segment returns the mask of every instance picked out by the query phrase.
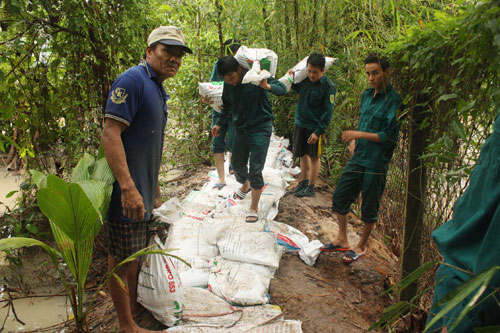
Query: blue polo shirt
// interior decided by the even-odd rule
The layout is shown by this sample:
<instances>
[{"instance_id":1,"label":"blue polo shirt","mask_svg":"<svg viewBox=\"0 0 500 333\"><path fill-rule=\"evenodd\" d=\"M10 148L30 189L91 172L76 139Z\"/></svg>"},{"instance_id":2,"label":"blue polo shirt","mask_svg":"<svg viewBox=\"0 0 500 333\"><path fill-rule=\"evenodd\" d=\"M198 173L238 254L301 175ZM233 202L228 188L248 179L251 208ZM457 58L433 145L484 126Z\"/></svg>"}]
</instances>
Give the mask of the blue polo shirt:
<instances>
[{"instance_id":1,"label":"blue polo shirt","mask_svg":"<svg viewBox=\"0 0 500 333\"><path fill-rule=\"evenodd\" d=\"M114 119L127 125L126 129L122 132L121 137L125 151L127 163L131 176L138 191L142 195L146 212L144 220L150 220L155 200L162 154L165 127L167 120L167 102L169 98L162 84L158 79L154 71L148 63L144 61L140 65L132 67L120 75L111 86L105 113L105 117ZM108 213L108 219L133 222L123 215L121 200L121 192L119 184L115 181Z\"/></svg>"}]
</instances>

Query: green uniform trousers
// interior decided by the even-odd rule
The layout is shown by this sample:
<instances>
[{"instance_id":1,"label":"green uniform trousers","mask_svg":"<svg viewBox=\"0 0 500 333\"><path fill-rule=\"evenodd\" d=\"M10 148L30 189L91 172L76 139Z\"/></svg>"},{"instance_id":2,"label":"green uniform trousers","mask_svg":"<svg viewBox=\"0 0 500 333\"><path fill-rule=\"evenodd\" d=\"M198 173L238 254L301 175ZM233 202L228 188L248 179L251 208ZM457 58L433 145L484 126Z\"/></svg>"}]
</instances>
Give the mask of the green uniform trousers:
<instances>
[{"instance_id":1,"label":"green uniform trousers","mask_svg":"<svg viewBox=\"0 0 500 333\"><path fill-rule=\"evenodd\" d=\"M354 163L348 162L343 171L340 179L333 194L333 203L332 210L338 214L345 215L350 211L350 207L356 200L360 192L362 193L362 221L366 223L373 223L378 221L378 212L382 195L385 188L387 168L382 170L367 168Z\"/></svg>"},{"instance_id":2,"label":"green uniform trousers","mask_svg":"<svg viewBox=\"0 0 500 333\"><path fill-rule=\"evenodd\" d=\"M264 185L262 173L265 163L272 131L272 127L271 124L263 128L248 131L244 130L236 130L235 137L233 144L232 158L231 162L233 167L236 179L240 183L244 183L249 180L252 189L261 189Z\"/></svg>"}]
</instances>

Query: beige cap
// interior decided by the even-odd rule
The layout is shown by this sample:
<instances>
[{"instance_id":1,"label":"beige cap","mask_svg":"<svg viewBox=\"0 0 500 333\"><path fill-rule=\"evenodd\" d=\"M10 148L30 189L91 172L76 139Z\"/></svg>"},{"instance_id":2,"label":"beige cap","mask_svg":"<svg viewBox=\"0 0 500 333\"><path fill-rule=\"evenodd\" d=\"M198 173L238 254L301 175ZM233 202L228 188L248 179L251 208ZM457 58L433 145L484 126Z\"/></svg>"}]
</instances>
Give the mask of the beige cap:
<instances>
[{"instance_id":1,"label":"beige cap","mask_svg":"<svg viewBox=\"0 0 500 333\"><path fill-rule=\"evenodd\" d=\"M185 39L181 31L178 27L174 26L160 26L151 32L148 38L148 46L156 42L159 42L166 45L181 46L187 53L192 53L192 51L189 47L185 45L186 43Z\"/></svg>"}]
</instances>

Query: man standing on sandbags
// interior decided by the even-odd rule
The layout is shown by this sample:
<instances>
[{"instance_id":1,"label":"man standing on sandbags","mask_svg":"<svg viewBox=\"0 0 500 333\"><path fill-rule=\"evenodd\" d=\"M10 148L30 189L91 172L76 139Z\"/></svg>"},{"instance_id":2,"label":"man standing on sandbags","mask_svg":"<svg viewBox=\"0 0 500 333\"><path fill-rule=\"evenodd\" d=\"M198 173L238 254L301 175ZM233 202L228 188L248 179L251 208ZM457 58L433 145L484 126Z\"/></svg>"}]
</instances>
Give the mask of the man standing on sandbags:
<instances>
[{"instance_id":1,"label":"man standing on sandbags","mask_svg":"<svg viewBox=\"0 0 500 333\"><path fill-rule=\"evenodd\" d=\"M357 130L347 130L342 133L343 142L350 145L349 149L354 153L345 166L340 179L333 194L333 203L332 210L336 213L339 226L339 232L334 243L328 243L321 250L326 251L347 251L342 259L344 263L349 264L364 256L368 239L378 219L378 211L382 195L385 188L388 166L392 158L399 134L400 125L397 119L397 113L403 106L401 98L389 82L389 62L384 58L372 53L365 60L365 71L369 82L372 87L365 90L362 95ZM362 205L361 209L364 226L360 240L355 247L349 249L349 243L347 235L347 215L350 210L350 206L355 202L360 192L362 193Z\"/></svg>"},{"instance_id":2,"label":"man standing on sandbags","mask_svg":"<svg viewBox=\"0 0 500 333\"><path fill-rule=\"evenodd\" d=\"M105 121L102 136L102 143L107 161L116 179L113 190L108 212L108 271L112 270L121 261L147 246L148 236L148 223L151 218L153 208L161 206L161 199L158 178L162 155L164 132L167 120L167 107L166 103L169 98L162 84L166 79L174 77L182 63L185 52L192 53L191 49L187 46L183 35L179 28L172 26L163 26L154 30L149 36L145 55L140 64L129 69L117 78L111 88L105 112ZM117 314L120 327L124 332L150 332L141 328L134 322L133 315L139 312L137 300L138 260L123 265L115 272L125 284L126 290L114 276L109 281L108 285Z\"/></svg>"},{"instance_id":3,"label":"man standing on sandbags","mask_svg":"<svg viewBox=\"0 0 500 333\"><path fill-rule=\"evenodd\" d=\"M231 161L231 154L234 137L234 127L232 121L222 118L218 137L213 135L212 142L212 149L214 156L215 164L219 179L214 188L221 190L226 184L225 180L224 159L224 153L226 149L229 150L229 160ZM235 55L241 45L239 40L228 39L223 44L225 49L224 51L226 55ZM223 81L217 70L217 65L218 61L216 61L213 68L209 82L216 82ZM220 117L220 113L215 110L212 110L212 128ZM230 161L229 166L229 173L233 174L233 168ZM210 99L206 99L201 102L210 103Z\"/></svg>"},{"instance_id":4,"label":"man standing on sandbags","mask_svg":"<svg viewBox=\"0 0 500 333\"><path fill-rule=\"evenodd\" d=\"M245 220L249 223L258 222L258 205L264 184L262 173L266 158L272 132L272 123L273 117L269 100L268 91L278 96L285 95L287 91L285 85L272 77L262 80L258 86L250 83L242 84L242 80L248 70L244 69L233 56L226 56L219 59L217 66L219 74L225 82L222 97L223 105L220 118L212 129L212 136L218 136L223 120L232 121L235 128L235 138L233 144L232 163L237 181L243 185L234 193L234 199L244 199L251 192L251 204Z\"/></svg>"}]
</instances>

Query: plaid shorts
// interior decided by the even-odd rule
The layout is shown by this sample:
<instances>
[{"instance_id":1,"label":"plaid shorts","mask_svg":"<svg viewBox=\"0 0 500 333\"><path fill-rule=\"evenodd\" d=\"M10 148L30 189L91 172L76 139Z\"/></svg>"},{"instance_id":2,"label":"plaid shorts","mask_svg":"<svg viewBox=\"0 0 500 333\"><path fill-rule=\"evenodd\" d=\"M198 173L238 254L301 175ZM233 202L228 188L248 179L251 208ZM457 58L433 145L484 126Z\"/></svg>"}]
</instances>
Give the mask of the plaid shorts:
<instances>
[{"instance_id":1,"label":"plaid shorts","mask_svg":"<svg viewBox=\"0 0 500 333\"><path fill-rule=\"evenodd\" d=\"M135 222L113 221L107 221L107 242L108 254L116 259L122 261L137 251L147 247L148 235L148 221Z\"/></svg>"}]
</instances>

